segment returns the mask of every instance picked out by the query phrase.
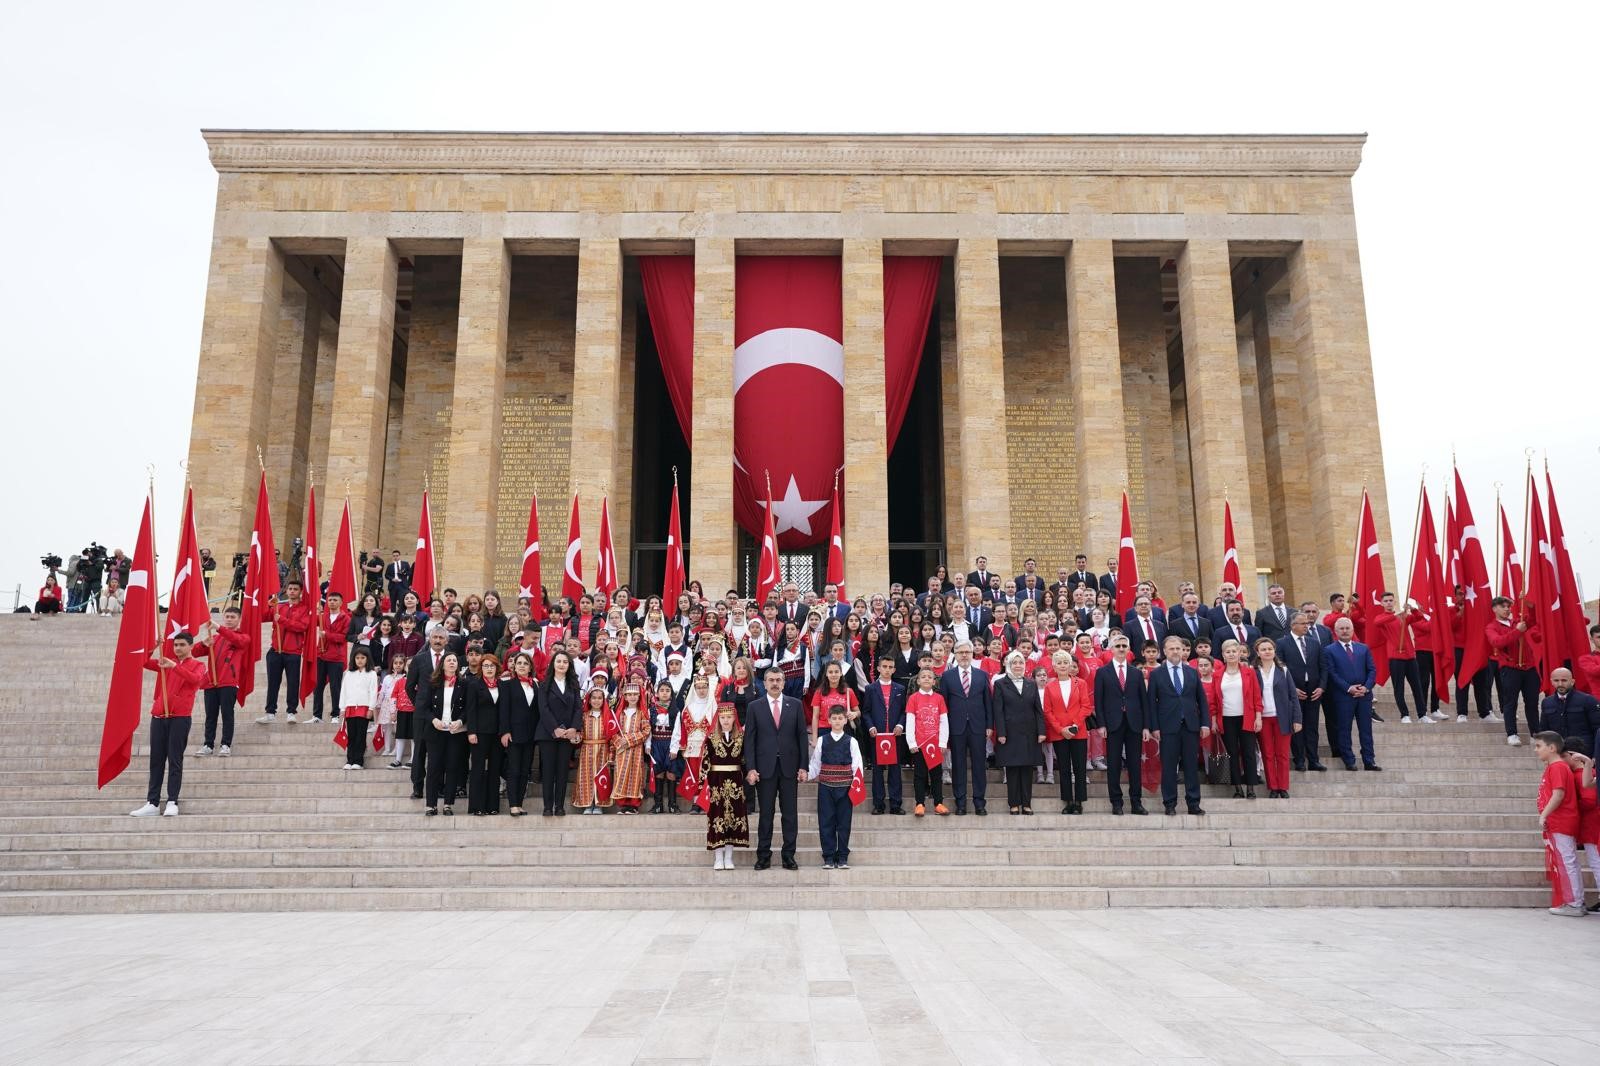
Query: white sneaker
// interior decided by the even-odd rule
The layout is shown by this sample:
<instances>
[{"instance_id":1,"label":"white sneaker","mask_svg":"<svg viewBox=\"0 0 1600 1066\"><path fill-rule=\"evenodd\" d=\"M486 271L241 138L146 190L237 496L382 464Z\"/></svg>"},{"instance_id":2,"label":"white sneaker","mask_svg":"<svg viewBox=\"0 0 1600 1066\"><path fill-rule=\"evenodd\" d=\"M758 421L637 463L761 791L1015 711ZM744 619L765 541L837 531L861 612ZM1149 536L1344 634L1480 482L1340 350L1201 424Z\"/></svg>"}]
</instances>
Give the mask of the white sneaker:
<instances>
[{"instance_id":1,"label":"white sneaker","mask_svg":"<svg viewBox=\"0 0 1600 1066\"><path fill-rule=\"evenodd\" d=\"M293 712L289 712L286 717L287 724L298 724L298 720L296 714Z\"/></svg>"},{"instance_id":2,"label":"white sneaker","mask_svg":"<svg viewBox=\"0 0 1600 1066\"><path fill-rule=\"evenodd\" d=\"M1094 769L1103 771L1107 769L1107 764L1104 758L1096 758L1093 762L1093 767Z\"/></svg>"},{"instance_id":3,"label":"white sneaker","mask_svg":"<svg viewBox=\"0 0 1600 1066\"><path fill-rule=\"evenodd\" d=\"M163 812L163 816L170 817L178 816L179 812L178 802L174 801L169 801L166 806Z\"/></svg>"},{"instance_id":4,"label":"white sneaker","mask_svg":"<svg viewBox=\"0 0 1600 1066\"><path fill-rule=\"evenodd\" d=\"M1413 720L1410 715L1403 715L1400 719L1400 724L1412 724Z\"/></svg>"},{"instance_id":5,"label":"white sneaker","mask_svg":"<svg viewBox=\"0 0 1600 1066\"><path fill-rule=\"evenodd\" d=\"M197 751L197 756L209 756L213 754L213 748L209 745L204 745Z\"/></svg>"},{"instance_id":6,"label":"white sneaker","mask_svg":"<svg viewBox=\"0 0 1600 1066\"><path fill-rule=\"evenodd\" d=\"M1513 734L1507 737L1507 744L1514 747L1521 746L1522 743L1518 735Z\"/></svg>"},{"instance_id":7,"label":"white sneaker","mask_svg":"<svg viewBox=\"0 0 1600 1066\"><path fill-rule=\"evenodd\" d=\"M1464 723L1468 721L1468 716L1463 714L1458 714L1456 717L1456 723Z\"/></svg>"},{"instance_id":8,"label":"white sneaker","mask_svg":"<svg viewBox=\"0 0 1600 1066\"><path fill-rule=\"evenodd\" d=\"M1045 782L1047 784L1055 785L1055 776L1053 772L1046 775Z\"/></svg>"},{"instance_id":9,"label":"white sneaker","mask_svg":"<svg viewBox=\"0 0 1600 1066\"><path fill-rule=\"evenodd\" d=\"M1586 913L1585 909L1581 903L1570 903L1561 906L1549 908L1549 913L1553 915L1569 917L1584 917Z\"/></svg>"},{"instance_id":10,"label":"white sneaker","mask_svg":"<svg viewBox=\"0 0 1600 1066\"><path fill-rule=\"evenodd\" d=\"M258 724L268 725L274 722L276 716L273 714L263 714L255 719L255 723Z\"/></svg>"},{"instance_id":11,"label":"white sneaker","mask_svg":"<svg viewBox=\"0 0 1600 1066\"><path fill-rule=\"evenodd\" d=\"M832 870L835 868L833 864L824 862L822 865L822 869L827 870Z\"/></svg>"},{"instance_id":12,"label":"white sneaker","mask_svg":"<svg viewBox=\"0 0 1600 1066\"><path fill-rule=\"evenodd\" d=\"M1485 720L1491 722L1499 723L1504 721L1503 717L1496 712L1492 711L1488 715Z\"/></svg>"},{"instance_id":13,"label":"white sneaker","mask_svg":"<svg viewBox=\"0 0 1600 1066\"><path fill-rule=\"evenodd\" d=\"M223 745L218 752L219 757L231 757L231 747L228 745Z\"/></svg>"},{"instance_id":14,"label":"white sneaker","mask_svg":"<svg viewBox=\"0 0 1600 1066\"><path fill-rule=\"evenodd\" d=\"M1420 716L1418 720L1424 724L1436 724L1437 720L1436 718L1428 716Z\"/></svg>"},{"instance_id":15,"label":"white sneaker","mask_svg":"<svg viewBox=\"0 0 1600 1066\"><path fill-rule=\"evenodd\" d=\"M835 868L839 870L847 870L850 868L848 862L837 863Z\"/></svg>"},{"instance_id":16,"label":"white sneaker","mask_svg":"<svg viewBox=\"0 0 1600 1066\"><path fill-rule=\"evenodd\" d=\"M158 806L148 802L139 808L129 812L132 817L145 817L158 815L161 812Z\"/></svg>"},{"instance_id":17,"label":"white sneaker","mask_svg":"<svg viewBox=\"0 0 1600 1066\"><path fill-rule=\"evenodd\" d=\"M1430 717L1437 722L1441 722L1448 721L1449 715L1441 710L1435 709L1430 716Z\"/></svg>"},{"instance_id":18,"label":"white sneaker","mask_svg":"<svg viewBox=\"0 0 1600 1066\"><path fill-rule=\"evenodd\" d=\"M353 763L348 766L348 769L354 770L358 771L364 768L362 764L355 764Z\"/></svg>"}]
</instances>

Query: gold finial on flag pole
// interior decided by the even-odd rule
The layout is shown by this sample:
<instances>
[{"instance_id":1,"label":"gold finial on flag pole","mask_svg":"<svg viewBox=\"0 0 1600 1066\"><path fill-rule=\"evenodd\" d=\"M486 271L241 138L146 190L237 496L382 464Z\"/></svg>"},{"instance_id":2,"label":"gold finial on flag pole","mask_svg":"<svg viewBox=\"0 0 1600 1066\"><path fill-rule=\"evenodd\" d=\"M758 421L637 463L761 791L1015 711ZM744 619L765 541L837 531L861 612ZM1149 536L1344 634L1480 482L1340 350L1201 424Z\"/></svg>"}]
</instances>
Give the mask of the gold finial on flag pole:
<instances>
[{"instance_id":1,"label":"gold finial on flag pole","mask_svg":"<svg viewBox=\"0 0 1600 1066\"><path fill-rule=\"evenodd\" d=\"M258 460L258 465L262 473L264 473L264 463L263 450L261 446L257 444L256 448L256 452Z\"/></svg>"}]
</instances>

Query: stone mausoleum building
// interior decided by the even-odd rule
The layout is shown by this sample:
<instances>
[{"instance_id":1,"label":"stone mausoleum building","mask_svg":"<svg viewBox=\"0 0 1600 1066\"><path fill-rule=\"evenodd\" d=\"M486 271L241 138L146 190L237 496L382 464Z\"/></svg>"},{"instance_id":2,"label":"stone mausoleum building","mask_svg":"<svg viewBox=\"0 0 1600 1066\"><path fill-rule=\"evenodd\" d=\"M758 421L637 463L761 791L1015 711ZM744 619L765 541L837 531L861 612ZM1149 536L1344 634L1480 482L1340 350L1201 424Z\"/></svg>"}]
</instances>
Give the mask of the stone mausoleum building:
<instances>
[{"instance_id":1,"label":"stone mausoleum building","mask_svg":"<svg viewBox=\"0 0 1600 1066\"><path fill-rule=\"evenodd\" d=\"M1116 551L1121 493L1129 491L1142 568L1169 595L1187 577L1213 590L1221 574L1223 497L1231 503L1243 572L1255 603L1253 571L1314 599L1348 586L1359 498L1369 488L1386 556L1390 538L1351 186L1363 136L1152 136L416 133L207 130L205 137L219 181L190 455L201 541L222 556L248 545L261 448L281 547L303 528L308 470L316 480L325 553L348 492L357 547L412 550L423 483L429 483L441 579L463 590L516 588L530 496L540 497L546 584L558 589L570 498L580 496L588 574L604 496L622 578L645 590L660 587L673 468L678 471L690 572L711 594L750 580L755 541L733 515L735 263L743 256L836 256L842 277L843 541L853 593L922 580L940 560L966 571L977 553L1008 576L1031 554L1048 577L1082 548L1096 571ZM885 440L884 262L893 256L941 257L921 358L897 439ZM638 265L642 256L693 257L692 449L670 402ZM785 558L791 573L820 575L824 545Z\"/></svg>"}]
</instances>

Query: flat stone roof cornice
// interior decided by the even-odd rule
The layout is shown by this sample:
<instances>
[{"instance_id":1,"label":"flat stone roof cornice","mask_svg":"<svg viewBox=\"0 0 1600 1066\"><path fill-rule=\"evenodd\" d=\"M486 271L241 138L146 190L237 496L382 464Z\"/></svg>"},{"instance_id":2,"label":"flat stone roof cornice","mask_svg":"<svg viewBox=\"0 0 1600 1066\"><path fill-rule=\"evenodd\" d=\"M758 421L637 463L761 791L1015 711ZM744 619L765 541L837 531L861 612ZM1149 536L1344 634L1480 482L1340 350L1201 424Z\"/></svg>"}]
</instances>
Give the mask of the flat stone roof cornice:
<instances>
[{"instance_id":1,"label":"flat stone roof cornice","mask_svg":"<svg viewBox=\"0 0 1600 1066\"><path fill-rule=\"evenodd\" d=\"M220 173L317 172L331 173L550 174L977 175L1270 176L1299 175L1352 176L1359 165L1366 134L1235 135L625 133L236 130L203 129L213 166Z\"/></svg>"}]
</instances>

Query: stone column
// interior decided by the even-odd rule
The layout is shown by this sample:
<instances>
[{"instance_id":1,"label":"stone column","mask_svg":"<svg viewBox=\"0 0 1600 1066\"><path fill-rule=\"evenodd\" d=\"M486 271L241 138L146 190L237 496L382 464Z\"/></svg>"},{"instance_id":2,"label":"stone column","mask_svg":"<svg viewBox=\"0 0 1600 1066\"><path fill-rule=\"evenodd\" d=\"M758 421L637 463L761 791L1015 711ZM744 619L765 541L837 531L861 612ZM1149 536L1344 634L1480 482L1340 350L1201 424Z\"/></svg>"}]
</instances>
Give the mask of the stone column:
<instances>
[{"instance_id":1,"label":"stone column","mask_svg":"<svg viewBox=\"0 0 1600 1066\"><path fill-rule=\"evenodd\" d=\"M701 237L695 240L694 350L691 458L692 466L688 577L700 580L709 594L736 586L736 545L733 512L733 363L734 341L735 254L733 238Z\"/></svg>"},{"instance_id":2,"label":"stone column","mask_svg":"<svg viewBox=\"0 0 1600 1066\"><path fill-rule=\"evenodd\" d=\"M1120 541L1120 510L1122 494L1128 483L1125 411L1112 244L1111 240L1074 240L1067 261L1067 294L1070 379L1075 411L1077 465L1084 548L1092 567L1101 567L1107 558L1116 558Z\"/></svg>"},{"instance_id":3,"label":"stone column","mask_svg":"<svg viewBox=\"0 0 1600 1066\"><path fill-rule=\"evenodd\" d=\"M572 390L570 465L572 488L579 498L581 528L584 536L584 587L594 587L592 576L598 572L599 532L602 497L608 497L614 547L619 485L618 469L615 463L620 412L622 253L617 237L582 238L579 243L574 370ZM618 558L618 580L627 580L627 561Z\"/></svg>"},{"instance_id":4,"label":"stone column","mask_svg":"<svg viewBox=\"0 0 1600 1066\"><path fill-rule=\"evenodd\" d=\"M208 280L187 470L195 488L195 517L200 543L222 560L248 548L259 476L256 447L266 447L284 275L282 254L269 238L214 237ZM163 511L172 516L181 512L181 489L174 489Z\"/></svg>"},{"instance_id":5,"label":"stone column","mask_svg":"<svg viewBox=\"0 0 1600 1066\"><path fill-rule=\"evenodd\" d=\"M1231 503L1241 577L1248 586L1256 563L1252 494L1243 428L1244 417L1229 254L1226 240L1189 241L1178 258L1179 294L1188 431L1199 554L1198 582L1203 602L1209 603L1221 578L1223 555L1223 507L1225 491Z\"/></svg>"},{"instance_id":6,"label":"stone column","mask_svg":"<svg viewBox=\"0 0 1600 1066\"><path fill-rule=\"evenodd\" d=\"M961 427L963 468L962 521L967 555L950 561L950 569L968 570L976 554L986 555L991 568L1005 575L1018 569L1012 555L1011 530L1004 423L1005 399L997 240L992 238L962 238L958 243L955 273L957 372L957 418Z\"/></svg>"},{"instance_id":7,"label":"stone column","mask_svg":"<svg viewBox=\"0 0 1600 1066\"><path fill-rule=\"evenodd\" d=\"M285 284L280 306L276 361L273 375L271 409L266 437L265 461L271 506L280 528L274 531L275 543L287 545L297 531L304 509L295 502L303 499L317 367L319 359L322 309L319 300L308 295L299 284L289 279ZM279 530L288 530L287 536L279 536Z\"/></svg>"},{"instance_id":8,"label":"stone column","mask_svg":"<svg viewBox=\"0 0 1600 1066\"><path fill-rule=\"evenodd\" d=\"M848 239L843 242L842 270L844 373L844 511L842 529L847 586L865 591L887 590L889 583L887 449L883 266L881 239Z\"/></svg>"},{"instance_id":9,"label":"stone column","mask_svg":"<svg viewBox=\"0 0 1600 1066\"><path fill-rule=\"evenodd\" d=\"M1274 581L1283 584L1294 602L1313 597L1319 601L1330 591L1319 583L1317 532L1306 519L1313 513L1312 481L1306 462L1306 437L1298 356L1294 335L1292 307L1288 295L1272 293L1259 300L1253 312L1256 360L1263 395L1262 426L1265 456L1272 485L1269 507L1274 539L1279 548Z\"/></svg>"},{"instance_id":10,"label":"stone column","mask_svg":"<svg viewBox=\"0 0 1600 1066\"><path fill-rule=\"evenodd\" d=\"M501 416L507 345L511 263L506 243L500 238L466 238L463 243L461 282L449 448L449 483L455 487L443 518L439 570L443 579L466 593L492 587L501 455Z\"/></svg>"},{"instance_id":11,"label":"stone column","mask_svg":"<svg viewBox=\"0 0 1600 1066\"><path fill-rule=\"evenodd\" d=\"M1317 584L1314 597L1348 585L1363 483L1369 491L1378 538L1389 575L1400 573L1393 549L1357 243L1352 240L1305 241L1289 255L1290 296L1299 362L1300 393L1305 417L1305 461L1311 477L1311 520L1296 527L1316 538Z\"/></svg>"},{"instance_id":12,"label":"stone column","mask_svg":"<svg viewBox=\"0 0 1600 1066\"><path fill-rule=\"evenodd\" d=\"M357 550L372 547L378 534L393 348L398 256L386 237L362 237L347 240L339 335L335 366L327 471L315 471L319 490L319 545L331 559L340 502L348 486L353 536Z\"/></svg>"}]
</instances>

